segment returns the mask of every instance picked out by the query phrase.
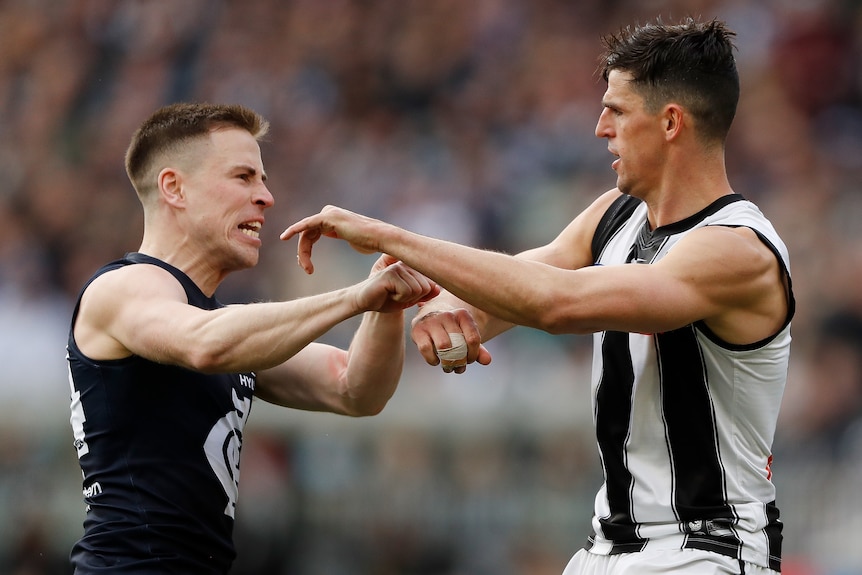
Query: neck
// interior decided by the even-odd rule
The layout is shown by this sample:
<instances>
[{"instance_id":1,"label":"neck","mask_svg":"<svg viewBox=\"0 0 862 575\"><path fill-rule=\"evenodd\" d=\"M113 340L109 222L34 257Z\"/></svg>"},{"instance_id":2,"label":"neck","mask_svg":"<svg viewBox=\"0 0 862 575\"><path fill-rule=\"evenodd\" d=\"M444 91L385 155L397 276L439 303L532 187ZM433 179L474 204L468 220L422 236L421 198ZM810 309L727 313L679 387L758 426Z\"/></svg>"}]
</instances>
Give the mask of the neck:
<instances>
[{"instance_id":1,"label":"neck","mask_svg":"<svg viewBox=\"0 0 862 575\"><path fill-rule=\"evenodd\" d=\"M150 241L145 233L144 239L138 250L139 252L159 259L175 267L185 273L201 290L206 296L212 296L226 276L228 272L214 268L208 263L211 259L204 252L190 250L182 239L175 242L158 242Z\"/></svg>"},{"instance_id":2,"label":"neck","mask_svg":"<svg viewBox=\"0 0 862 575\"><path fill-rule=\"evenodd\" d=\"M700 211L721 197L733 193L726 173L723 155L716 155L700 159L703 161L672 162L667 165L676 167L667 170L661 179L660 185L653 194L645 198L649 211L649 221L653 229L679 221Z\"/></svg>"}]
</instances>

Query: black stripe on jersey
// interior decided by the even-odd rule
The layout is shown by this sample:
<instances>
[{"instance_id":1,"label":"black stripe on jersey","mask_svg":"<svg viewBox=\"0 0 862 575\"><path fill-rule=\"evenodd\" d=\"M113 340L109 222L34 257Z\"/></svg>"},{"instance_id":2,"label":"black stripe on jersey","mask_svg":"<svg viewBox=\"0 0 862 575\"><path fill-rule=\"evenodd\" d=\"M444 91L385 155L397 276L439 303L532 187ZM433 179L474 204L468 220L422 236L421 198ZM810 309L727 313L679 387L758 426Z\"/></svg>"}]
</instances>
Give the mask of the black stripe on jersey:
<instances>
[{"instance_id":1,"label":"black stripe on jersey","mask_svg":"<svg viewBox=\"0 0 862 575\"><path fill-rule=\"evenodd\" d=\"M716 423L703 360L694 327L690 326L655 335L661 386L661 399L673 479L673 504L675 513L681 522L722 519L731 520L735 518L726 496L724 471L718 452Z\"/></svg>"},{"instance_id":2,"label":"black stripe on jersey","mask_svg":"<svg viewBox=\"0 0 862 575\"><path fill-rule=\"evenodd\" d=\"M602 340L603 370L597 391L596 411L595 415L597 439L603 465L610 511L609 517L599 518L604 536L614 542L611 554L642 550L647 541L637 536L635 524L632 515L631 492L633 481L626 464L625 448L629 432L629 422L631 417L634 376L629 346L629 333L606 331Z\"/></svg>"},{"instance_id":3,"label":"black stripe on jersey","mask_svg":"<svg viewBox=\"0 0 862 575\"><path fill-rule=\"evenodd\" d=\"M645 548L648 541L649 540L637 538L629 542L624 542L614 541L608 555L614 555L626 553L643 551ZM587 541L584 545L584 549L588 551L594 547L596 540L596 533L594 529L591 529L590 534L587 539Z\"/></svg>"},{"instance_id":4,"label":"black stripe on jersey","mask_svg":"<svg viewBox=\"0 0 862 575\"><path fill-rule=\"evenodd\" d=\"M615 233L621 229L628 220L641 201L634 197L623 194L614 200L603 215L598 224L591 243L591 247L594 263L598 262L605 247Z\"/></svg>"},{"instance_id":5,"label":"black stripe on jersey","mask_svg":"<svg viewBox=\"0 0 862 575\"><path fill-rule=\"evenodd\" d=\"M783 526L779 519L779 510L774 500L766 505L766 515L768 520L768 524L765 531L768 542L769 562L769 568L777 572L781 571L782 534Z\"/></svg>"},{"instance_id":6,"label":"black stripe on jersey","mask_svg":"<svg viewBox=\"0 0 862 575\"><path fill-rule=\"evenodd\" d=\"M731 527L737 519L726 497L725 476L718 449L715 416L704 365L694 326L689 326L656 335L656 344L661 383L662 410L671 461L674 511L688 533L683 547L709 551L736 558L740 556L741 542Z\"/></svg>"},{"instance_id":7,"label":"black stripe on jersey","mask_svg":"<svg viewBox=\"0 0 862 575\"><path fill-rule=\"evenodd\" d=\"M688 536L684 545L685 549L697 549L716 553L738 559L741 546L740 540L734 535L729 535L723 536L708 534L697 534Z\"/></svg>"}]
</instances>

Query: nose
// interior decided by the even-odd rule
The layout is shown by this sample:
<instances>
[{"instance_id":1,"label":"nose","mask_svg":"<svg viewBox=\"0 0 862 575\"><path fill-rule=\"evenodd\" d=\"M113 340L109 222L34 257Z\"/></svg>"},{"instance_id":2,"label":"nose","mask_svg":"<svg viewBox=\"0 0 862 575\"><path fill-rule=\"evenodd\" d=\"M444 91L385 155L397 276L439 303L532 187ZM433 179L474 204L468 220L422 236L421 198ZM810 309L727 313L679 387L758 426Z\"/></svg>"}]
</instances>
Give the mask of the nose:
<instances>
[{"instance_id":1,"label":"nose","mask_svg":"<svg viewBox=\"0 0 862 575\"><path fill-rule=\"evenodd\" d=\"M254 203L265 208L273 207L274 203L274 198L269 190L265 184L261 184L255 194L254 199Z\"/></svg>"},{"instance_id":2,"label":"nose","mask_svg":"<svg viewBox=\"0 0 862 575\"><path fill-rule=\"evenodd\" d=\"M609 108L603 108L598 120L595 130L595 135L600 138L610 137L610 128L609 115L610 113Z\"/></svg>"}]
</instances>

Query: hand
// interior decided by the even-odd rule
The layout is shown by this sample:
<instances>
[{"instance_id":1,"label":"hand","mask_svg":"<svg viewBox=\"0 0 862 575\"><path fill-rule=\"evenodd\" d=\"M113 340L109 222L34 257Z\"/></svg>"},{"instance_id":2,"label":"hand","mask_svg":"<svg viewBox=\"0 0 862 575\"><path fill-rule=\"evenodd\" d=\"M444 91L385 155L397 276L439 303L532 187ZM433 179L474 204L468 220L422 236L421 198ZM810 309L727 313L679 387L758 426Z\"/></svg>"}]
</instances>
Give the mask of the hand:
<instances>
[{"instance_id":1,"label":"hand","mask_svg":"<svg viewBox=\"0 0 862 575\"><path fill-rule=\"evenodd\" d=\"M468 348L467 363L477 362L482 365L488 365L492 359L491 355L481 343L481 336L477 324L468 310L461 308L456 309L432 311L418 314L412 322L411 336L419 351L428 364L435 366L440 363L436 350L449 348L451 344L449 333L462 333ZM454 368L454 373L462 373L466 370L466 366Z\"/></svg>"},{"instance_id":2,"label":"hand","mask_svg":"<svg viewBox=\"0 0 862 575\"><path fill-rule=\"evenodd\" d=\"M362 253L368 254L380 251L376 240L378 236L374 232L374 227L382 222L333 206L325 206L318 214L304 218L287 228L279 237L283 240L287 240L299 233L297 252L298 263L308 275L314 272L314 268L311 259L313 245L323 236L345 240L356 250Z\"/></svg>"},{"instance_id":3,"label":"hand","mask_svg":"<svg viewBox=\"0 0 862 575\"><path fill-rule=\"evenodd\" d=\"M373 266L369 278L359 285L359 291L358 295L360 307L365 310L387 313L401 311L421 302L427 301L440 294L440 288L433 282L418 272L387 254L383 254Z\"/></svg>"}]
</instances>

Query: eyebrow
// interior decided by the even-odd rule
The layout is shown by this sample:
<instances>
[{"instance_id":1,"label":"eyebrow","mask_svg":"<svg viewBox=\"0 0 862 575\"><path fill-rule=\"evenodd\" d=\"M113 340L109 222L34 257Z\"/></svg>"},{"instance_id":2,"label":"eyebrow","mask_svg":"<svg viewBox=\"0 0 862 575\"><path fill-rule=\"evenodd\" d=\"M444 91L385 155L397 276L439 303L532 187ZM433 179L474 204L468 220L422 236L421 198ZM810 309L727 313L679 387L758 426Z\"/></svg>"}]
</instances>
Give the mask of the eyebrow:
<instances>
[{"instance_id":1,"label":"eyebrow","mask_svg":"<svg viewBox=\"0 0 862 575\"><path fill-rule=\"evenodd\" d=\"M614 110L620 110L620 106L618 102L611 99L602 99L601 104L603 108L608 108Z\"/></svg>"},{"instance_id":2,"label":"eyebrow","mask_svg":"<svg viewBox=\"0 0 862 575\"><path fill-rule=\"evenodd\" d=\"M258 173L258 170L254 167L249 165L243 164L238 164L234 169L243 171L255 177ZM261 171L261 177L262 181L266 181L268 177L265 171Z\"/></svg>"}]
</instances>

